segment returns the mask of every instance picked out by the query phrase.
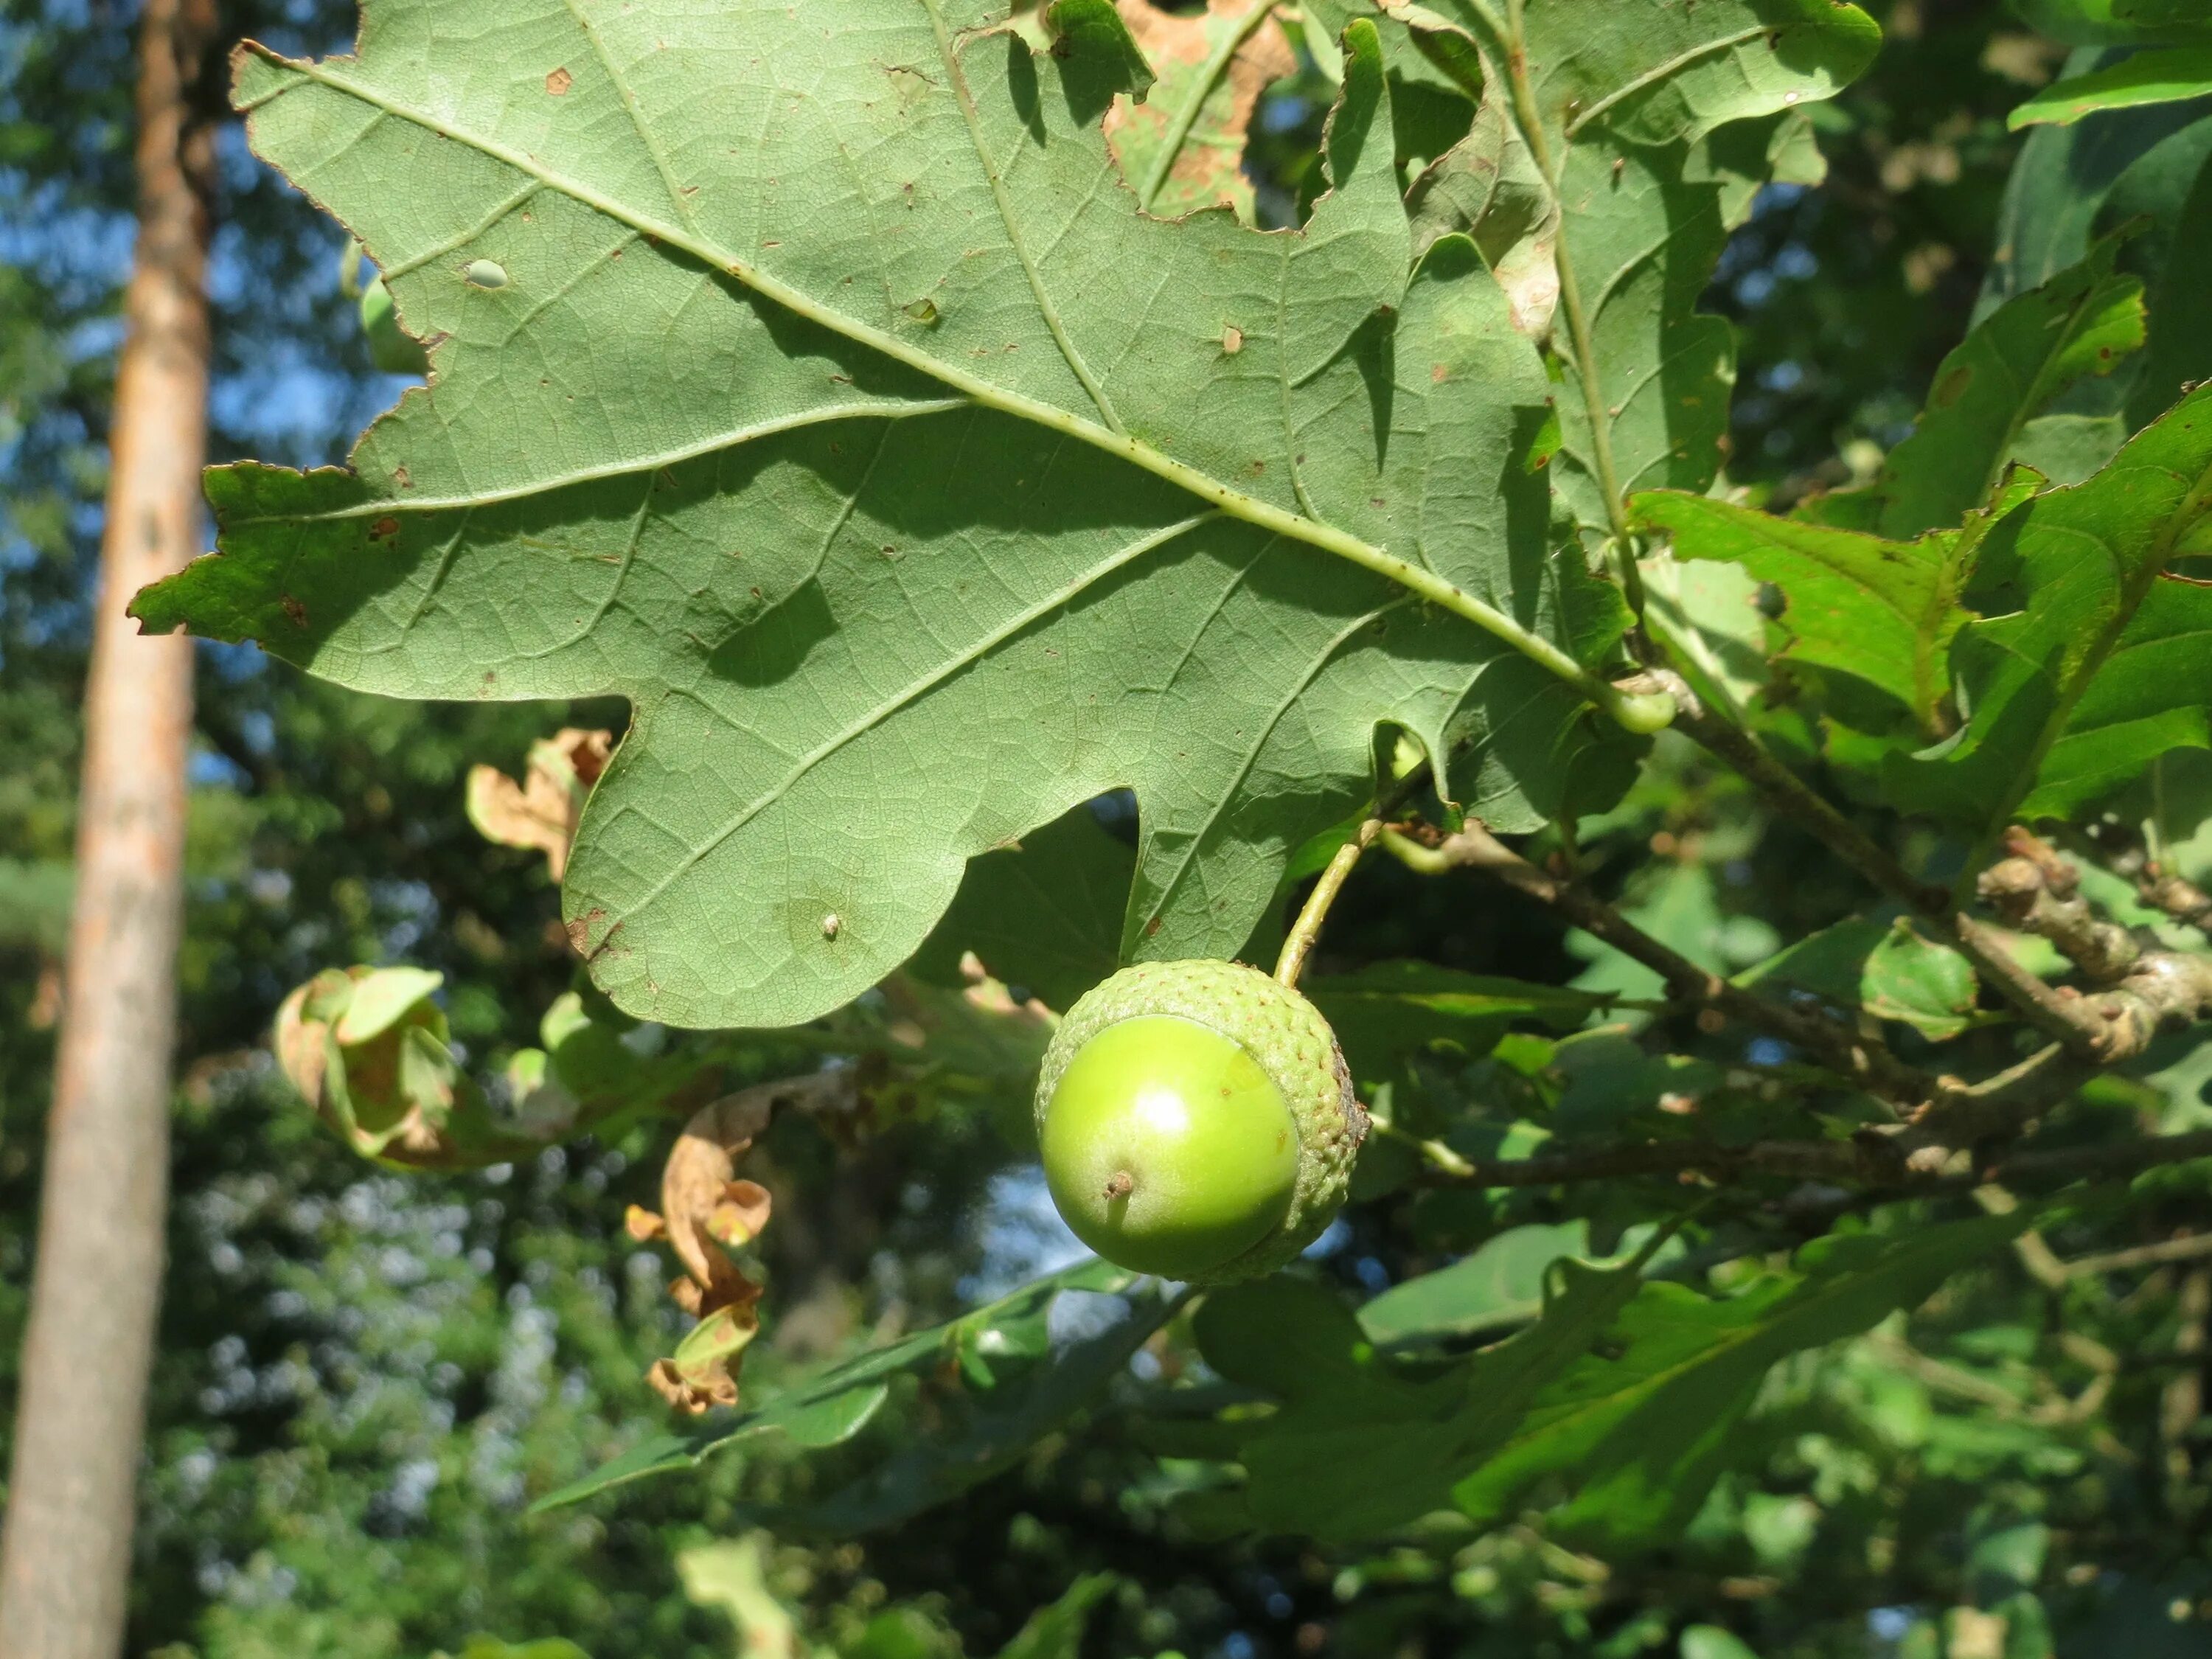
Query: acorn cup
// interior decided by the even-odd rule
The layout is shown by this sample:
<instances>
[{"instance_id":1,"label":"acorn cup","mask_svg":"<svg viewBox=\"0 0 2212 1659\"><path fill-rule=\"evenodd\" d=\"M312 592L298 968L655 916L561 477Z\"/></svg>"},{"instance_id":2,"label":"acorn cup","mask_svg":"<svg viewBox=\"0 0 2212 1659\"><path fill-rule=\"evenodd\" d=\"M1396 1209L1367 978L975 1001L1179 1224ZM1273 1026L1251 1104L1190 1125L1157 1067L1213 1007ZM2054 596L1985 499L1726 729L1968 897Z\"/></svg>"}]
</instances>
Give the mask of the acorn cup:
<instances>
[{"instance_id":1,"label":"acorn cup","mask_svg":"<svg viewBox=\"0 0 2212 1659\"><path fill-rule=\"evenodd\" d=\"M1238 963L1195 959L1138 964L1114 975L1079 999L1061 1021L1042 1064L1035 1108L1047 1182L1059 1212L1082 1242L1115 1265L1187 1282L1214 1285L1265 1275L1292 1260L1322 1232L1340 1206L1368 1122L1329 1024L1303 994Z\"/></svg>"}]
</instances>

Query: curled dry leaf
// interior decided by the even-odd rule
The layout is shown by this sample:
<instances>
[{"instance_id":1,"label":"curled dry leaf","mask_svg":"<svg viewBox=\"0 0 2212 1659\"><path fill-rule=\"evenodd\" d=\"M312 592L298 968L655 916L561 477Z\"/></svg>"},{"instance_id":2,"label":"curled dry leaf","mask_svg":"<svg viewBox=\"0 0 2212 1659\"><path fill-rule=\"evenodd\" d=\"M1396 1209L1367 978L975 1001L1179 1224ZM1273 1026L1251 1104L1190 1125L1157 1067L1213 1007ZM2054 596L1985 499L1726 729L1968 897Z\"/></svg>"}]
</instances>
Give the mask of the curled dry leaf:
<instances>
[{"instance_id":1,"label":"curled dry leaf","mask_svg":"<svg viewBox=\"0 0 2212 1659\"><path fill-rule=\"evenodd\" d=\"M466 805L471 821L486 838L496 843L544 852L553 879L562 879L569 848L590 788L605 768L612 752L613 735L606 730L565 728L531 746L524 781L520 785L496 768L480 764L471 768L467 782Z\"/></svg>"},{"instance_id":2,"label":"curled dry leaf","mask_svg":"<svg viewBox=\"0 0 2212 1659\"><path fill-rule=\"evenodd\" d=\"M1105 134L1128 183L1147 210L1165 218L1225 204L1249 224L1255 214L1252 185L1242 169L1246 136L1260 96L1269 83L1295 71L1295 58L1281 27L1255 11L1273 13L1272 0L1211 0L1204 10L1178 15L1142 0L1118 0L1117 9L1158 79L1142 103L1118 96L1105 119Z\"/></svg>"},{"instance_id":3,"label":"curled dry leaf","mask_svg":"<svg viewBox=\"0 0 2212 1659\"><path fill-rule=\"evenodd\" d=\"M670 1285L672 1299L699 1322L673 1355L654 1361L647 1381L674 1406L693 1413L736 1404L742 1352L757 1332L761 1287L743 1273L731 1252L758 1237L770 1218L771 1196L761 1184L736 1176L737 1167L777 1110L789 1107L836 1114L850 1113L860 1104L857 1079L852 1068L841 1068L754 1086L716 1100L693 1115L664 1164L659 1214L632 1206L625 1217L626 1231L639 1242L665 1239L686 1272Z\"/></svg>"},{"instance_id":4,"label":"curled dry leaf","mask_svg":"<svg viewBox=\"0 0 2212 1659\"><path fill-rule=\"evenodd\" d=\"M445 1016L431 998L443 979L439 974L408 968L326 969L293 991L278 1010L272 1043L282 1070L309 1103L358 1153L389 1165L428 1170L477 1168L532 1153L543 1143L496 1120L486 1099L453 1059Z\"/></svg>"}]
</instances>

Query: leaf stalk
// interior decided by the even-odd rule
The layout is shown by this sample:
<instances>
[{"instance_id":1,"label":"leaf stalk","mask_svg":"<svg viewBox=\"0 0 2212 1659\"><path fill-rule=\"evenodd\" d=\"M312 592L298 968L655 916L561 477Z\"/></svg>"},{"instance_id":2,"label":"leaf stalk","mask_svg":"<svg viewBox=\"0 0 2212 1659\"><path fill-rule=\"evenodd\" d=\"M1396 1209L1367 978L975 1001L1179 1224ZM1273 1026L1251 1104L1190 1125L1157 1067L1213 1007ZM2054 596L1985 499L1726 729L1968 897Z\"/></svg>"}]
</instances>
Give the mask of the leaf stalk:
<instances>
[{"instance_id":1,"label":"leaf stalk","mask_svg":"<svg viewBox=\"0 0 2212 1659\"><path fill-rule=\"evenodd\" d=\"M1380 817L1370 817L1362 823L1352 837L1336 851L1310 893L1279 952L1273 976L1285 987L1295 988L1315 946L1328 915L1354 866L1383 828Z\"/></svg>"}]
</instances>

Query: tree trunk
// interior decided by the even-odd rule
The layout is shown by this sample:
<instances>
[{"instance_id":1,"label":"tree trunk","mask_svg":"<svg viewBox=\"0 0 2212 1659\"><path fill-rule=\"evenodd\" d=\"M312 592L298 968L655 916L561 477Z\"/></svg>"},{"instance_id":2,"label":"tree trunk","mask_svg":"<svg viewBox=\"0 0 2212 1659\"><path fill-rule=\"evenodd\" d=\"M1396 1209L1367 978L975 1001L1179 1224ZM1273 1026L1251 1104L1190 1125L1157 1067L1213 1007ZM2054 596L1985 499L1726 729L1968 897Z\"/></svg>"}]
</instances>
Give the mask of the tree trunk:
<instances>
[{"instance_id":1,"label":"tree trunk","mask_svg":"<svg viewBox=\"0 0 2212 1659\"><path fill-rule=\"evenodd\" d=\"M0 1559L0 1654L9 1659L116 1659L125 1632L135 1497L164 1252L170 1091L192 663L189 640L139 637L124 610L140 586L174 571L198 549L210 353L205 282L213 134L195 114L192 96L216 33L215 0L145 0L142 27L136 156L139 219L111 433L112 464L85 706L75 897L55 1085L48 1128L36 1258Z\"/></svg>"}]
</instances>

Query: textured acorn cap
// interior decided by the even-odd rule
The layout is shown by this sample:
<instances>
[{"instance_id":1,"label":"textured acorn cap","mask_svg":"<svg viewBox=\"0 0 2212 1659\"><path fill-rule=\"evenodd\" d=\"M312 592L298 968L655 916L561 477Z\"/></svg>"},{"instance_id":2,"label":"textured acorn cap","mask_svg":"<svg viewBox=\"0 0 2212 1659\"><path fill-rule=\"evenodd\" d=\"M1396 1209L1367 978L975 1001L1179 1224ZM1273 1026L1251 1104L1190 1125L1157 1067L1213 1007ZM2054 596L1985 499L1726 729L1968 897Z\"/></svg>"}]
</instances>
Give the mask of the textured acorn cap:
<instances>
[{"instance_id":1,"label":"textured acorn cap","mask_svg":"<svg viewBox=\"0 0 2212 1659\"><path fill-rule=\"evenodd\" d=\"M1256 1060L1281 1094L1297 1123L1300 1146L1298 1169L1289 1210L1279 1227L1241 1255L1193 1279L1194 1282L1221 1283L1262 1276L1291 1261L1324 1230L1343 1201L1352 1164L1368 1128L1368 1116L1354 1094L1348 1069L1329 1024L1304 996L1256 969L1232 962L1203 958L1135 964L1114 975L1082 996L1064 1017L1042 1060L1034 1112L1040 1133L1060 1079L1085 1042L1108 1027L1139 1016L1169 1015L1200 1024L1239 1044Z\"/></svg>"}]
</instances>

